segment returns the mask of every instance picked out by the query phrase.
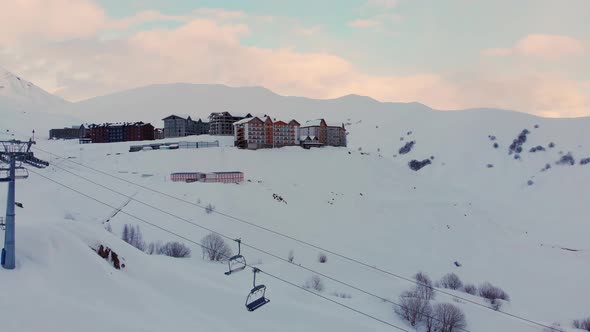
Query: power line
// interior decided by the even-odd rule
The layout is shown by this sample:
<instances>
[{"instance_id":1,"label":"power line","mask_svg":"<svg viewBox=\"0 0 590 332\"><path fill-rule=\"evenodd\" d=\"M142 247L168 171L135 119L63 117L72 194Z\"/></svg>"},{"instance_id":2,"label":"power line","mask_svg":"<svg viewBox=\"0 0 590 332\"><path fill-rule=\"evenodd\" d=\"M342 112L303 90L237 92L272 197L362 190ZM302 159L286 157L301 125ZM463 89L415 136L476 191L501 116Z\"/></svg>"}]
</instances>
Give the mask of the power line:
<instances>
[{"instance_id":1,"label":"power line","mask_svg":"<svg viewBox=\"0 0 590 332\"><path fill-rule=\"evenodd\" d=\"M260 270L260 272L270 277L299 289L347 309L391 327L406 332L411 332L408 330L400 327L374 316L347 305L329 298L325 296L312 291L287 280L265 271ZM150 222L127 212L121 210L120 213L127 215L146 224L172 235L194 244L208 250L212 250L221 254L226 258L230 258L229 256L206 246L198 242ZM65 188L105 206L116 209L116 207L62 183L34 171L31 172L45 179ZM253 266L246 263L245 266L254 268Z\"/></svg>"},{"instance_id":2,"label":"power line","mask_svg":"<svg viewBox=\"0 0 590 332\"><path fill-rule=\"evenodd\" d=\"M232 240L234 239L224 234L174 214L170 212L137 199L90 179L70 171L62 167L56 166L55 167L84 180L98 186L122 196L130 200L141 204L145 206L168 215L191 225L205 230L218 235L228 240ZM404 308L403 306L386 298L353 285L312 269L299 264L297 265L293 264L288 260L269 251L255 247L241 240L242 245L249 248L267 255L279 260L292 264L293 266L316 274L330 280L360 292L396 306L400 308ZM434 317L424 315L436 321L441 321L435 317ZM460 330L467 332L472 332L464 328L457 328ZM435 289L426 285L423 286Z\"/></svg>"},{"instance_id":3,"label":"power line","mask_svg":"<svg viewBox=\"0 0 590 332\"><path fill-rule=\"evenodd\" d=\"M213 210L212 212L238 222L246 224L259 229L310 247L330 254L348 261L385 274L395 278L420 286L431 287L429 286L421 283L415 280L381 268L369 264L359 260L319 246L307 241L298 239L294 237L271 229L246 220L229 214ZM113 178L130 184L153 192L184 203L189 204L202 209L206 209L206 207L143 185L128 180L81 163L76 162L53 153L34 147L36 149L67 161ZM432 287L435 292L459 299L476 306L525 322L545 328L552 328L551 326L517 315L500 310L495 310L485 305L461 296L456 295L446 291Z\"/></svg>"}]
</instances>

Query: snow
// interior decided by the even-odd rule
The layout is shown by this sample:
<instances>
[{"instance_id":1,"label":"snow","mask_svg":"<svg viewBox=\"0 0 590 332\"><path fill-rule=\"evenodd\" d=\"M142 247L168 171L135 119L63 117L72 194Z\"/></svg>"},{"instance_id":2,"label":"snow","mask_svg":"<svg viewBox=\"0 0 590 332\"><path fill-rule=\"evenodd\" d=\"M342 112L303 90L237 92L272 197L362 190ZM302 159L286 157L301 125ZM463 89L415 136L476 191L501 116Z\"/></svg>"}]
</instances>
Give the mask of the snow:
<instances>
[{"instance_id":1,"label":"snow","mask_svg":"<svg viewBox=\"0 0 590 332\"><path fill-rule=\"evenodd\" d=\"M104 222L115 210L52 183L40 174L98 199L114 207L120 207L129 199L68 173L72 172L135 198L122 210L196 242L209 233L170 214L243 241L242 253L251 264L300 286L314 274L299 268L299 264L393 301L413 285L328 253L328 263L317 263L318 250L182 202L98 173L75 163L82 164L202 206L212 204L219 211L320 246L408 278L422 270L435 280L452 271L466 283L490 282L503 288L512 298L501 310L549 325L559 321L566 331L572 320L589 316L590 303L590 254L587 198L590 194L590 165L557 166L560 153L571 152L577 160L590 156L590 118L546 119L514 112L485 109L451 112L433 111L420 104L382 104L368 98L353 96L323 101L277 96L258 88L234 90L211 85L194 96L196 100L211 92L205 110L228 109L236 94L259 102L259 111L287 118L305 119L322 117L347 124L349 148L303 149L296 147L250 151L232 148L232 137L194 136L185 139L197 141L220 140L220 148L157 150L128 153L129 146L138 142L80 145L72 141L38 140L34 153L52 165L17 183L17 199L25 207L17 210L17 270L0 270L2 331L157 331L170 330L239 331L389 331L393 329L262 274L256 278L267 286L270 303L253 313L247 312L243 304L252 284L252 274L248 269L230 276L222 275L227 266L202 261L199 247L119 212L110 222L114 235L105 230ZM177 87L180 101L188 103L184 93L187 86L155 86L70 105L92 105L83 121L106 120L115 113L99 115L108 104L123 116L162 118L175 107L136 109L154 94L167 101ZM452 303L464 310L470 332L541 331L543 329L439 293L435 301ZM413 332L412 328L393 314L392 305L322 277L326 290L321 294ZM123 224L139 224L147 241L179 241L191 246L192 258L180 259L145 254L119 240ZM211 172L235 169L245 173L243 184L183 183L169 181L169 174L189 169ZM116 270L89 248L100 243L108 246L125 259L126 269ZM531 131L519 161L508 155L508 145L525 127ZM31 118L27 123L11 120L10 130L26 133L31 126L42 127L45 119ZM415 173L407 165L411 159L421 160L433 157L432 164ZM294 250L294 265L253 250L248 244L284 258ZM529 153L529 147L556 142L556 147L543 152ZM411 152L399 157L397 150L409 140L417 141ZM481 298L447 289L451 293L485 304ZM0 212L4 209L6 186L0 186ZM333 296L334 291L351 295L350 300ZM280 195L287 203L275 201L273 194ZM62 117L61 127L69 125L68 118ZM244 103L244 113L255 105ZM141 201L162 210L148 209ZM547 162L553 168L541 172ZM221 90L228 96L217 98ZM498 137L493 143L487 135Z\"/></svg>"}]
</instances>

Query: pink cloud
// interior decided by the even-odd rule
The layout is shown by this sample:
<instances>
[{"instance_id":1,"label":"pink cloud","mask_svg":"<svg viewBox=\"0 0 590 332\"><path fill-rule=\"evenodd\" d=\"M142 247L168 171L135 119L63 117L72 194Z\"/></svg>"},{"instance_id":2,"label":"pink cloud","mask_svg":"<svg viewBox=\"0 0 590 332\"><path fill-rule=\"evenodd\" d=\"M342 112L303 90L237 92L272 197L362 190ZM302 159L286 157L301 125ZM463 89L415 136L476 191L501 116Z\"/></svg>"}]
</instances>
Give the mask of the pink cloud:
<instances>
[{"instance_id":1,"label":"pink cloud","mask_svg":"<svg viewBox=\"0 0 590 332\"><path fill-rule=\"evenodd\" d=\"M90 0L34 0L20 1L4 1L0 13L0 23L2 27L2 33L0 33L0 44L14 43L23 40L46 38L64 39L78 37L87 37L92 36L105 24L107 19L103 10Z\"/></svg>"},{"instance_id":2,"label":"pink cloud","mask_svg":"<svg viewBox=\"0 0 590 332\"><path fill-rule=\"evenodd\" d=\"M366 28L378 26L382 22L376 19L357 19L347 23L348 26L356 28Z\"/></svg>"},{"instance_id":3,"label":"pink cloud","mask_svg":"<svg viewBox=\"0 0 590 332\"><path fill-rule=\"evenodd\" d=\"M536 34L531 34L520 40L513 46L509 48L495 48L483 50L482 54L486 56L508 56L513 55L542 58L549 60L553 60L570 56L579 56L585 53L587 47L584 42L569 36Z\"/></svg>"},{"instance_id":4,"label":"pink cloud","mask_svg":"<svg viewBox=\"0 0 590 332\"><path fill-rule=\"evenodd\" d=\"M253 32L240 15L209 12L210 19L194 13L184 16L167 16L153 11L141 12L131 17L117 20L108 19L98 7L85 0L30 0L41 5L51 3L78 9L91 24L86 29L78 17L68 10L57 11L47 7L48 18L20 3L18 10L32 10L23 21L11 20L16 25L0 36L0 46L4 46L4 51L0 53L0 63L46 88L71 100L78 100L140 86L157 83L217 83L235 86L264 86L281 94L306 96L317 98L331 98L353 93L370 96L383 101L419 101L436 108L447 109L486 106L515 109L548 116L577 116L590 114L590 82L551 75L524 76L510 71L503 77L476 73L460 78L428 72L403 75L367 74L342 56L328 52L298 52L288 48L275 49L244 46L241 37ZM184 24L171 30L163 28L139 32L109 40L101 40L98 36L103 29L123 29L151 20L178 20ZM531 54L545 54L549 52L537 38L530 38L512 48L491 50L490 55ZM43 38L44 43L27 43L21 47L11 47L17 43L14 37L25 39L30 36L34 39ZM569 54L580 52L574 47L565 47ZM81 39L64 40L72 37L85 37ZM264 20L266 25L276 22ZM64 41L56 45L51 41Z\"/></svg>"}]
</instances>

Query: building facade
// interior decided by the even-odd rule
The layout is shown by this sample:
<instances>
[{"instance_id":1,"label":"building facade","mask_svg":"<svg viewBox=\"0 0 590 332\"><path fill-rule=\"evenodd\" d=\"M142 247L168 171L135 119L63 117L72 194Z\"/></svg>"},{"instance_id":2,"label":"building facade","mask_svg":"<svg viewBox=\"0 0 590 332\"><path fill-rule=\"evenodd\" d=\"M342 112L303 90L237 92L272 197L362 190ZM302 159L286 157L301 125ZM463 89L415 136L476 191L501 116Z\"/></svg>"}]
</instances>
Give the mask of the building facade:
<instances>
[{"instance_id":1,"label":"building facade","mask_svg":"<svg viewBox=\"0 0 590 332\"><path fill-rule=\"evenodd\" d=\"M199 172L191 172L171 173L171 181L176 182L194 182L217 183L240 183L244 181L244 175L242 172L234 171L228 172L213 172L209 173Z\"/></svg>"},{"instance_id":2,"label":"building facade","mask_svg":"<svg viewBox=\"0 0 590 332\"><path fill-rule=\"evenodd\" d=\"M51 129L49 132L49 138L52 139L77 139L81 137L81 133L80 126L74 126L70 128Z\"/></svg>"},{"instance_id":3,"label":"building facade","mask_svg":"<svg viewBox=\"0 0 590 332\"><path fill-rule=\"evenodd\" d=\"M211 113L209 117L209 135L230 136L234 136L234 128L233 124L243 119L253 117L249 113L244 115L238 114L233 115L228 112L219 112L215 113Z\"/></svg>"},{"instance_id":4,"label":"building facade","mask_svg":"<svg viewBox=\"0 0 590 332\"><path fill-rule=\"evenodd\" d=\"M117 123L93 124L85 126L85 137L90 139L93 143L108 143L128 141L154 140L154 128L150 123L137 122L135 123Z\"/></svg>"},{"instance_id":5,"label":"building facade","mask_svg":"<svg viewBox=\"0 0 590 332\"><path fill-rule=\"evenodd\" d=\"M293 119L287 123L283 121L274 121L267 115L262 117L252 117L246 118L234 123L234 142L236 147L249 149L270 148L298 145L298 135L299 123Z\"/></svg>"},{"instance_id":6,"label":"building facade","mask_svg":"<svg viewBox=\"0 0 590 332\"><path fill-rule=\"evenodd\" d=\"M192 120L190 116L186 118L175 115L171 115L163 119L164 123L164 138L181 137L193 135L201 135L209 133L209 123L205 122L200 119L197 121Z\"/></svg>"},{"instance_id":7,"label":"building facade","mask_svg":"<svg viewBox=\"0 0 590 332\"><path fill-rule=\"evenodd\" d=\"M309 120L303 125L300 126L299 135L301 137L310 137L312 140L317 139L318 144L330 146L346 146L346 132L344 124L338 125L328 125L324 119Z\"/></svg>"}]
</instances>

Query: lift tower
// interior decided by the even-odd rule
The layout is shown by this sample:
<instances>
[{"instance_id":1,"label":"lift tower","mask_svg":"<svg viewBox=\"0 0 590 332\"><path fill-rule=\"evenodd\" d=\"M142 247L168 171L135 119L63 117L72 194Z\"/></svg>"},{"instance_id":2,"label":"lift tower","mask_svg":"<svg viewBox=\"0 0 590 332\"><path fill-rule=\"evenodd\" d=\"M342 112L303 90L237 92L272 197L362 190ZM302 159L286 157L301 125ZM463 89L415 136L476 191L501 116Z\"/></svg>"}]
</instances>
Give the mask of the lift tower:
<instances>
[{"instance_id":1,"label":"lift tower","mask_svg":"<svg viewBox=\"0 0 590 332\"><path fill-rule=\"evenodd\" d=\"M49 163L34 157L33 152L30 151L31 147L35 143L31 138L29 141L23 142L19 140L0 141L0 182L8 182L8 190L6 210L6 217L2 226L5 230L4 247L1 253L1 265L6 269L15 269L15 188L17 179L25 179L29 176L27 169L23 167L23 163L39 168L47 167Z\"/></svg>"}]
</instances>

